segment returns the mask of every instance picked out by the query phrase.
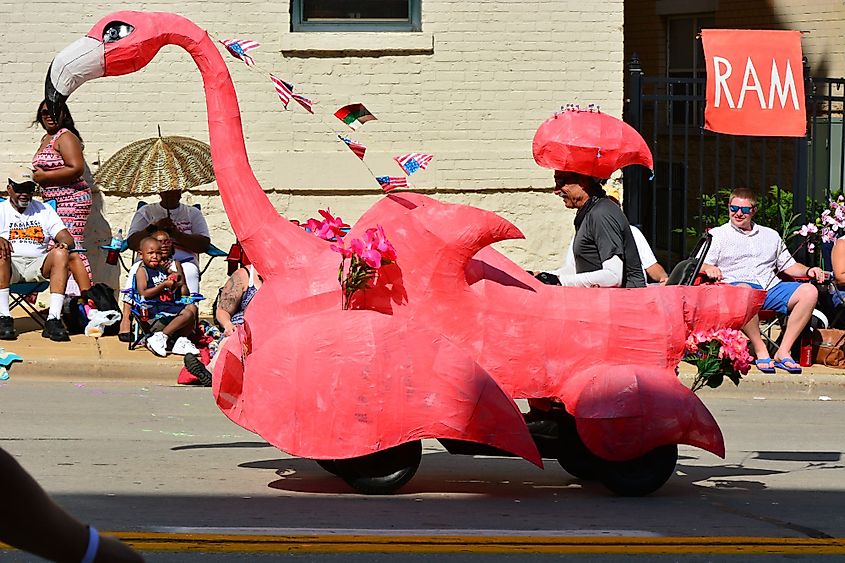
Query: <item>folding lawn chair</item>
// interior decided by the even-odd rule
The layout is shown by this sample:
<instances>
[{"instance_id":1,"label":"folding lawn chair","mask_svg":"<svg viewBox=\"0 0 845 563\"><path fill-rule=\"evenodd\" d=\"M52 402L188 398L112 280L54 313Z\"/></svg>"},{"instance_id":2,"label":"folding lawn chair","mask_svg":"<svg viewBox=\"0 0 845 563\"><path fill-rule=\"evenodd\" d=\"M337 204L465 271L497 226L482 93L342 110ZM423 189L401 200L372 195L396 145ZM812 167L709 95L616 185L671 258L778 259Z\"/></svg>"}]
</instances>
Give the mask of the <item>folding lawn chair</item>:
<instances>
[{"instance_id":1,"label":"folding lawn chair","mask_svg":"<svg viewBox=\"0 0 845 563\"><path fill-rule=\"evenodd\" d=\"M35 305L35 298L39 293L48 289L50 284L47 280L43 282L23 282L11 284L9 288L10 294L10 311L19 306L43 329L46 321L46 316Z\"/></svg>"},{"instance_id":2,"label":"folding lawn chair","mask_svg":"<svg viewBox=\"0 0 845 563\"><path fill-rule=\"evenodd\" d=\"M129 350L133 350L140 345L144 344L151 335L162 330L171 320L179 314L184 306L203 300L204 296L197 294L181 298L175 302L182 305L179 311L171 313L161 312L151 315L151 308L160 301L144 299L137 291L134 279L131 288L120 291L130 297L130 328L131 340L129 344Z\"/></svg>"}]
</instances>

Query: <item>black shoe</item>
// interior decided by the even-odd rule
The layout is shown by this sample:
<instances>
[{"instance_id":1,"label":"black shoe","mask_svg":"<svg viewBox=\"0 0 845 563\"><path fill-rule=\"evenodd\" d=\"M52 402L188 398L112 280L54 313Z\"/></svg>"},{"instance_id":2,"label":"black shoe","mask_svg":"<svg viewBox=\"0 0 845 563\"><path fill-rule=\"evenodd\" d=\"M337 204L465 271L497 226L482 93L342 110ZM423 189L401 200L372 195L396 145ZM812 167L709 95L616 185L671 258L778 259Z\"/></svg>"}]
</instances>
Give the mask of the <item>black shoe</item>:
<instances>
[{"instance_id":1,"label":"black shoe","mask_svg":"<svg viewBox=\"0 0 845 563\"><path fill-rule=\"evenodd\" d=\"M133 339L132 338L132 334L129 332L122 332L118 334L118 340L122 342L131 343Z\"/></svg>"},{"instance_id":2,"label":"black shoe","mask_svg":"<svg viewBox=\"0 0 845 563\"><path fill-rule=\"evenodd\" d=\"M189 373L197 377L202 385L206 387L212 386L212 374L202 362L196 354L189 353L184 355L184 364Z\"/></svg>"},{"instance_id":3,"label":"black shoe","mask_svg":"<svg viewBox=\"0 0 845 563\"><path fill-rule=\"evenodd\" d=\"M14 319L10 316L0 316L0 340L17 340L17 334L14 328Z\"/></svg>"},{"instance_id":4,"label":"black shoe","mask_svg":"<svg viewBox=\"0 0 845 563\"><path fill-rule=\"evenodd\" d=\"M59 319L48 319L45 323L44 329L42 331L42 337L50 339L57 342L70 341L70 337L61 320Z\"/></svg>"}]
</instances>

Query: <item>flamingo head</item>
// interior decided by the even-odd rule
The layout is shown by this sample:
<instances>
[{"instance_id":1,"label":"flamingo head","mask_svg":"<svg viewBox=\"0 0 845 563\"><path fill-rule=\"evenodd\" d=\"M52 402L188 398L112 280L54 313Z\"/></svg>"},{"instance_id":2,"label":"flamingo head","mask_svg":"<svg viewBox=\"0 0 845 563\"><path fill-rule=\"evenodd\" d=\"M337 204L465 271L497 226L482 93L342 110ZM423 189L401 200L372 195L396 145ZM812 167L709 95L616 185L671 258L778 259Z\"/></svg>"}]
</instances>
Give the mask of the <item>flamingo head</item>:
<instances>
[{"instance_id":1,"label":"flamingo head","mask_svg":"<svg viewBox=\"0 0 845 563\"><path fill-rule=\"evenodd\" d=\"M179 35L194 34L199 28L186 19L175 14L153 12L119 11L108 15L97 22L84 37L78 39L59 52L51 63L45 82L45 96L47 107L54 119L58 119L59 108L77 88L87 81L104 76L116 76L132 73L146 66L164 45L181 42L168 30L180 30Z\"/></svg>"}]
</instances>

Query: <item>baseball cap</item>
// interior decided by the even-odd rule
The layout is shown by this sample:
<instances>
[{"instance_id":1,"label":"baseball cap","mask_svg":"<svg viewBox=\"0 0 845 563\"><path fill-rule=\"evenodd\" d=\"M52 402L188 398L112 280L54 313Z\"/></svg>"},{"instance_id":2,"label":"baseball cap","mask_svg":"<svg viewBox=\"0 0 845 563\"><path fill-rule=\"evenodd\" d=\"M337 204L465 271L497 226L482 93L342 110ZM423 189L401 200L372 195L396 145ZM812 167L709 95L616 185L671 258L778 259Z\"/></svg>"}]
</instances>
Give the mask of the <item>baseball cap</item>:
<instances>
[{"instance_id":1,"label":"baseball cap","mask_svg":"<svg viewBox=\"0 0 845 563\"><path fill-rule=\"evenodd\" d=\"M33 178L33 171L31 168L23 166L15 166L9 171L8 180L16 184L25 184L30 183L34 184L36 183Z\"/></svg>"}]
</instances>

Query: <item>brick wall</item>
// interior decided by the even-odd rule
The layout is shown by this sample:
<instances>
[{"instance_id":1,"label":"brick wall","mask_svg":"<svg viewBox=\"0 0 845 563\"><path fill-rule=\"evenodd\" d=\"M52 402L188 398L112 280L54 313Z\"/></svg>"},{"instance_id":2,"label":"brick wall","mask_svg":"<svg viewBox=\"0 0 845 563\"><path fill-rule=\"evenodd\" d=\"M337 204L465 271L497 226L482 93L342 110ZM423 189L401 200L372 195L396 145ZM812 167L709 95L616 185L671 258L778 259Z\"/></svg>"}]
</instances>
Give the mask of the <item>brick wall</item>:
<instances>
[{"instance_id":1,"label":"brick wall","mask_svg":"<svg viewBox=\"0 0 845 563\"><path fill-rule=\"evenodd\" d=\"M263 46L253 54L261 67L290 81L316 102L317 117L308 115L294 105L285 113L265 76L226 56L239 96L249 157L256 174L281 213L300 218L314 215L317 208L327 206L352 221L381 193L367 170L333 135L348 130L330 114L343 104L362 101L379 119L366 124L352 137L368 146L367 162L376 174L400 174L390 157L405 151L426 151L437 155L430 169L411 178L419 189L439 193L446 200L472 204L502 213L524 231L528 240L502 244L503 250L527 267L555 266L571 230L572 213L563 211L559 199L538 189L551 185L551 173L534 165L530 145L536 126L563 103L599 103L608 114L621 115L623 1L535 0L496 1L422 0L422 35L394 34L291 34L289 2L162 1L129 3L1 0L0 11L0 97L5 101L0 137L0 164L29 160L43 132L30 125L43 91L44 76L54 53L85 33L102 15L121 9L179 11L218 38L239 37L258 39ZM207 141L205 103L199 75L190 58L178 48L166 47L148 67L132 75L88 82L73 95L69 104L85 142L85 155L92 168L129 142L155 135L159 125L164 135L188 135ZM127 226L136 201L102 194L97 197L87 243L91 249L109 238L111 230ZM218 246L227 247L233 238L213 187L187 199L202 202ZM91 253L99 277L113 275L96 252ZM223 279L223 268L219 266L204 287L214 287ZM343 56L343 48L355 48L355 56Z\"/></svg>"}]
</instances>

